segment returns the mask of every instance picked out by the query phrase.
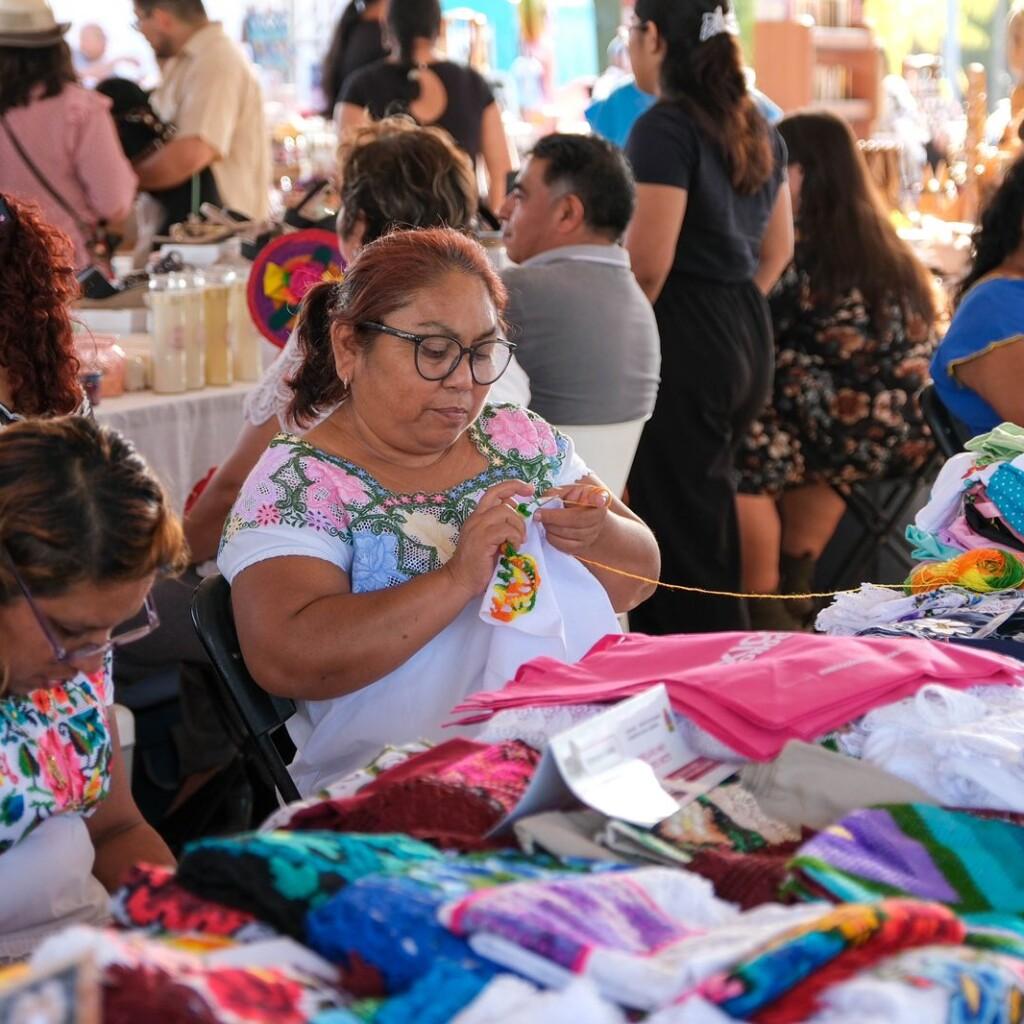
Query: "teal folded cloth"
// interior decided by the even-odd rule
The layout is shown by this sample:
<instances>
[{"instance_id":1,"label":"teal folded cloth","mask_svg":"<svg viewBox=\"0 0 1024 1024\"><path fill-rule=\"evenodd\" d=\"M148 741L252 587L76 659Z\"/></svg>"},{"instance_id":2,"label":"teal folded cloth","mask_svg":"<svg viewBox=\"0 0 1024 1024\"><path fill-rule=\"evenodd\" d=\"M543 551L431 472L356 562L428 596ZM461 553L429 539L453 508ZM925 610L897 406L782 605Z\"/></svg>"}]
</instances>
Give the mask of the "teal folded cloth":
<instances>
[{"instance_id":1,"label":"teal folded cloth","mask_svg":"<svg viewBox=\"0 0 1024 1024\"><path fill-rule=\"evenodd\" d=\"M907 896L946 904L970 922L1001 922L1005 915L1024 916L1024 829L1021 816L1006 814L998 818L919 804L885 806L854 811L804 844L790 862L791 875L783 890L799 898L814 899L827 898L837 902L870 902L886 898Z\"/></svg>"},{"instance_id":2,"label":"teal folded cloth","mask_svg":"<svg viewBox=\"0 0 1024 1024\"><path fill-rule=\"evenodd\" d=\"M177 882L195 895L249 913L282 932L302 941L304 937L307 913L329 900L334 893L355 881L368 875L397 873L418 862L441 860L442 854L435 848L405 835L283 831L245 834L236 837L202 839L187 846L178 869Z\"/></svg>"}]
</instances>

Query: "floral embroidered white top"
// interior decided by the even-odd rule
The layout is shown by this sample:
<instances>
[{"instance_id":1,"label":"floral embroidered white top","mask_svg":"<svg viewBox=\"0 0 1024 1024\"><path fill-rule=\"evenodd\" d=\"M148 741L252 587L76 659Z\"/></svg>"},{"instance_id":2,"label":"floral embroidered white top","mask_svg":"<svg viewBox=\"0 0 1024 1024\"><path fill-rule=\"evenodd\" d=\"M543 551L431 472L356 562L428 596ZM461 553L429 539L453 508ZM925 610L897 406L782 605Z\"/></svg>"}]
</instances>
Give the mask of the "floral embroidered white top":
<instances>
[{"instance_id":1,"label":"floral embroidered white top","mask_svg":"<svg viewBox=\"0 0 1024 1024\"><path fill-rule=\"evenodd\" d=\"M226 524L218 560L219 569L229 582L251 565L270 558L290 556L320 557L348 573L354 594L396 586L443 565L454 553L462 526L487 488L510 478L533 482L538 492L578 481L589 472L568 439L525 408L487 405L467 434L489 463L489 469L444 493L392 494L362 468L286 433L275 438L249 477ZM620 630L604 588L577 560L555 550L543 540L548 582L560 608L572 609L555 636L533 636L483 622L475 600L442 632L394 672L358 692L328 701L302 702L288 727L299 753L290 769L301 793L310 794L338 776L363 766L386 744L447 737L442 728L453 706L474 690L500 686L525 662L542 654L574 662L605 634Z\"/></svg>"},{"instance_id":2,"label":"floral embroidered white top","mask_svg":"<svg viewBox=\"0 0 1024 1024\"><path fill-rule=\"evenodd\" d=\"M92 875L94 852L84 821L109 793L112 746L107 717L113 693L109 660L104 670L88 676L81 674L66 684L0 699L0 891L6 895L0 900L0 960L25 955L45 935L60 925L76 922L100 923L106 919L106 893Z\"/></svg>"}]
</instances>

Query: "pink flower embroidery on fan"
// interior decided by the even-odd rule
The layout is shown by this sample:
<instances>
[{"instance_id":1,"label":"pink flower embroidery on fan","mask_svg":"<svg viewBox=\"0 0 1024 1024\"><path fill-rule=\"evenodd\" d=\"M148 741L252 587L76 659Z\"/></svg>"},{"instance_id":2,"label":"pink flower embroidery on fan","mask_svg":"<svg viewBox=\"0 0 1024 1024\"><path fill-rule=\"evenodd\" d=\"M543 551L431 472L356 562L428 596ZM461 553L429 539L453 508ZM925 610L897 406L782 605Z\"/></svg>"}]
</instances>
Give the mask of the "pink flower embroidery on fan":
<instances>
[{"instance_id":1,"label":"pink flower embroidery on fan","mask_svg":"<svg viewBox=\"0 0 1024 1024\"><path fill-rule=\"evenodd\" d=\"M551 455L557 454L557 448L552 430L545 424L534 421L524 410L516 408L506 408L497 411L484 428L494 444L500 449L507 452L516 451L524 458L535 458L538 454Z\"/></svg>"},{"instance_id":2,"label":"pink flower embroidery on fan","mask_svg":"<svg viewBox=\"0 0 1024 1024\"><path fill-rule=\"evenodd\" d=\"M292 270L289 282L289 290L297 302L301 301L309 290L324 278L324 269L319 265L305 264L299 266Z\"/></svg>"},{"instance_id":3,"label":"pink flower embroidery on fan","mask_svg":"<svg viewBox=\"0 0 1024 1024\"><path fill-rule=\"evenodd\" d=\"M281 520L281 515L279 511L275 506L268 504L264 504L256 511L255 520L259 526L271 526L280 524Z\"/></svg>"},{"instance_id":4,"label":"pink flower embroidery on fan","mask_svg":"<svg viewBox=\"0 0 1024 1024\"><path fill-rule=\"evenodd\" d=\"M49 730L40 737L37 745L38 761L44 783L53 795L56 807L62 809L80 802L84 793L85 781L71 742L63 742L56 730Z\"/></svg>"}]
</instances>

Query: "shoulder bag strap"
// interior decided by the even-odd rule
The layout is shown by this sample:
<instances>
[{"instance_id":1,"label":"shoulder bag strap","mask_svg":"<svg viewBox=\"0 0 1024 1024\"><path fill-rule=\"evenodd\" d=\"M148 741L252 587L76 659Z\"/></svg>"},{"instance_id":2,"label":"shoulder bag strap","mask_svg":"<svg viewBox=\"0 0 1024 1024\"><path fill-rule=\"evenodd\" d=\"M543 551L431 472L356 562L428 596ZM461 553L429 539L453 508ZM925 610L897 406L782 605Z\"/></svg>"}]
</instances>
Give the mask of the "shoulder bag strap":
<instances>
[{"instance_id":1,"label":"shoulder bag strap","mask_svg":"<svg viewBox=\"0 0 1024 1024\"><path fill-rule=\"evenodd\" d=\"M5 116L0 114L0 123L22 161L39 183L58 205L68 214L85 238L90 238L95 232L95 226L88 225L69 204L53 187L29 156L8 124Z\"/></svg>"}]
</instances>

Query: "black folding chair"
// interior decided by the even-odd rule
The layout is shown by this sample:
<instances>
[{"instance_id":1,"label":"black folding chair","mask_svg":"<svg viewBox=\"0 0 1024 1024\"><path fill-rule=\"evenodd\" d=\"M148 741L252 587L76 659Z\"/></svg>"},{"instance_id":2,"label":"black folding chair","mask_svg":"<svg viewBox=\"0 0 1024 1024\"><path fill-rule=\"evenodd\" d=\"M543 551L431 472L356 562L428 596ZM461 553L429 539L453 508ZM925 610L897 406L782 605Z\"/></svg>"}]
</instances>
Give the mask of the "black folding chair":
<instances>
[{"instance_id":1,"label":"black folding chair","mask_svg":"<svg viewBox=\"0 0 1024 1024\"><path fill-rule=\"evenodd\" d=\"M221 686L219 703L225 714L225 724L232 737L269 787L277 792L286 804L301 798L275 741L275 735L295 712L295 704L291 700L270 695L253 680L242 657L232 612L230 586L222 576L215 575L205 579L196 590L191 609L192 619L201 641L214 667Z\"/></svg>"},{"instance_id":2,"label":"black folding chair","mask_svg":"<svg viewBox=\"0 0 1024 1024\"><path fill-rule=\"evenodd\" d=\"M939 397L933 385L929 384L922 393L920 398L922 414L934 437L938 448L945 459L949 459L964 450L964 445L971 436L952 415Z\"/></svg>"}]
</instances>

